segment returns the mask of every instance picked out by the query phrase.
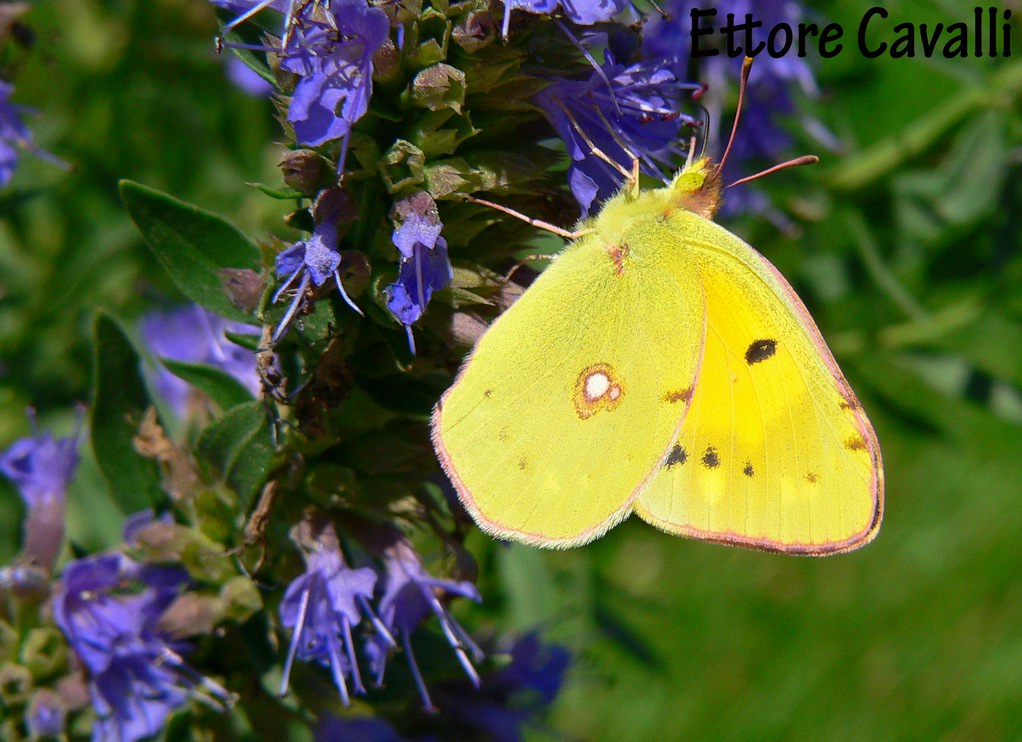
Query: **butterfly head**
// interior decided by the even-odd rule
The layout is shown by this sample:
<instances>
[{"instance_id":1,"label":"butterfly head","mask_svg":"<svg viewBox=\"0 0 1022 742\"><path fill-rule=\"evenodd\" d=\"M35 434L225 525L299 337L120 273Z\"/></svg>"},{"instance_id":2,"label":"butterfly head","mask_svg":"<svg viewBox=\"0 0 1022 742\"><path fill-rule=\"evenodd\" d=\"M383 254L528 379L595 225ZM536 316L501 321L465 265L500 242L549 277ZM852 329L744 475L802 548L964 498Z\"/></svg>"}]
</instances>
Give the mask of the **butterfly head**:
<instances>
[{"instance_id":1,"label":"butterfly head","mask_svg":"<svg viewBox=\"0 0 1022 742\"><path fill-rule=\"evenodd\" d=\"M671 202L674 207L690 211L711 220L722 203L722 186L720 170L710 157L702 157L686 165L675 177L668 188L671 194Z\"/></svg>"}]
</instances>

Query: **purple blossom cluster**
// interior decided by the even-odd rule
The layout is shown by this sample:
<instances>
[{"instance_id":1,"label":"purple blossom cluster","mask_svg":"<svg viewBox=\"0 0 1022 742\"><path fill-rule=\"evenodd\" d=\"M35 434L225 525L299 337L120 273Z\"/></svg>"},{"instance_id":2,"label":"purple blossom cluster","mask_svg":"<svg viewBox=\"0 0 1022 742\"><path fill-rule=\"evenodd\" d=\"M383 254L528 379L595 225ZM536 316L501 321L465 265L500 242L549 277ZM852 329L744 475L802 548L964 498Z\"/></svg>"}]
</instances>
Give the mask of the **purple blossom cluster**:
<instances>
[{"instance_id":1,"label":"purple blossom cluster","mask_svg":"<svg viewBox=\"0 0 1022 742\"><path fill-rule=\"evenodd\" d=\"M434 707L412 647L411 635L428 616L436 616L445 637L475 686L480 681L468 653L478 660L482 657L480 650L441 601L437 594L482 601L472 582L437 579L427 573L413 547L399 534L390 531L378 556L382 563L382 579L372 567L352 568L346 564L333 524L313 516L294 528L293 539L305 549L306 571L290 584L280 605L281 624L293 631L280 692L287 693L294 658L328 666L343 703L350 702L349 681L355 693L366 693L352 632L364 619L371 628L364 649L376 688L382 686L388 656L401 644L425 709ZM374 595L378 595L376 611L370 605Z\"/></svg>"},{"instance_id":2,"label":"purple blossom cluster","mask_svg":"<svg viewBox=\"0 0 1022 742\"><path fill-rule=\"evenodd\" d=\"M566 145L571 162L569 168L569 185L585 217L593 207L616 193L623 181L622 169L628 172L636 158L646 174L663 179L686 145L680 136L683 126L696 124L695 120L680 111L681 93L700 90L701 86L682 82L673 69L671 60L663 58L626 65L617 63L612 52L607 50L607 61L586 79L554 81L534 98ZM614 161L619 167L613 168L599 153Z\"/></svg>"},{"instance_id":3,"label":"purple blossom cluster","mask_svg":"<svg viewBox=\"0 0 1022 742\"><path fill-rule=\"evenodd\" d=\"M87 675L89 692L97 718L93 731L93 741L115 740L135 742L160 733L169 714L196 695L225 709L233 701L231 694L187 665L182 656L187 647L162 628L161 619L189 582L188 573L179 568L141 564L116 551L69 562L53 600L53 616Z\"/></svg>"}]
</instances>

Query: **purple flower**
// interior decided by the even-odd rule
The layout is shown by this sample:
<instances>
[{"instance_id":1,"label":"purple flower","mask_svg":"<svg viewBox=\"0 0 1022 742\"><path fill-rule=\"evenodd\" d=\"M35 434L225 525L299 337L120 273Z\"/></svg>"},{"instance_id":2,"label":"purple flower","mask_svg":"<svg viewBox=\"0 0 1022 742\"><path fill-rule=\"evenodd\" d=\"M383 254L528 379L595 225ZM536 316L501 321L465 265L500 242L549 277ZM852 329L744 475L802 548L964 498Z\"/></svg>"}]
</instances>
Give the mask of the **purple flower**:
<instances>
[{"instance_id":1,"label":"purple flower","mask_svg":"<svg viewBox=\"0 0 1022 742\"><path fill-rule=\"evenodd\" d=\"M286 694L294 659L319 662L329 668L344 704L349 704L350 697L345 676L350 676L355 692L365 694L365 689L357 662L352 632L366 614L377 626L382 640L393 645L393 640L376 618L369 605L378 577L372 568L352 569L345 563L333 525L307 520L296 527L293 539L305 548L306 572L293 581L286 592L279 608L282 625L293 630L292 638L284 668L280 695Z\"/></svg>"},{"instance_id":2,"label":"purple flower","mask_svg":"<svg viewBox=\"0 0 1022 742\"><path fill-rule=\"evenodd\" d=\"M312 0L300 3L289 0L213 0L213 4L242 13L224 27L220 37L266 8L271 8L284 14L283 32L279 45L258 46L225 44L279 54L281 68L298 76L287 116L293 126L297 142L309 146L317 146L340 139L342 143L337 170L343 172L351 127L365 114L372 94L373 56L388 38L390 24L385 11L362 0Z\"/></svg>"},{"instance_id":3,"label":"purple flower","mask_svg":"<svg viewBox=\"0 0 1022 742\"><path fill-rule=\"evenodd\" d=\"M157 734L162 728L169 714L199 692L200 685L213 695L205 699L224 706L231 695L187 666L180 655L181 646L161 631L159 621L188 581L188 574L180 568L142 565L120 553L109 553L70 562L66 568L52 607L54 619L89 675L89 690L98 719L93 731L93 739L132 742Z\"/></svg>"},{"instance_id":4,"label":"purple flower","mask_svg":"<svg viewBox=\"0 0 1022 742\"><path fill-rule=\"evenodd\" d=\"M141 323L141 334L155 355L174 361L206 364L221 369L235 378L254 395L260 391L260 381L253 352L234 343L226 337L226 333L252 334L257 330L253 326L224 319L196 304L167 311L152 311L144 316ZM179 416L186 416L191 390L190 385L167 370L162 368L155 381L156 390L166 400Z\"/></svg>"},{"instance_id":5,"label":"purple flower","mask_svg":"<svg viewBox=\"0 0 1022 742\"><path fill-rule=\"evenodd\" d=\"M534 98L565 142L571 161L569 168L569 184L586 217L595 204L613 195L623 182L623 174L594 153L594 145L626 172L633 166L633 155L638 158L643 172L664 180L663 167L674 167L682 125L696 123L693 119L680 113L679 92L701 90L699 85L681 82L673 70L671 60L662 59L625 66L617 63L608 50L605 63L585 80L557 80L538 93Z\"/></svg>"},{"instance_id":6,"label":"purple flower","mask_svg":"<svg viewBox=\"0 0 1022 742\"><path fill-rule=\"evenodd\" d=\"M64 501L67 487L72 479L79 460L78 449L81 421L80 416L75 433L67 438L55 439L50 432L39 434L37 430L32 437L17 440L0 455L0 471L14 483L29 510L51 500ZM30 411L30 418L35 428L35 414Z\"/></svg>"},{"instance_id":7,"label":"purple flower","mask_svg":"<svg viewBox=\"0 0 1022 742\"><path fill-rule=\"evenodd\" d=\"M14 89L12 84L0 80L0 187L6 186L12 178L18 159L20 150L27 150L59 167L67 169L66 163L36 146L30 131L20 118L25 109L8 101Z\"/></svg>"},{"instance_id":8,"label":"purple flower","mask_svg":"<svg viewBox=\"0 0 1022 742\"><path fill-rule=\"evenodd\" d=\"M79 460L78 451L82 417L80 412L75 432L69 438L55 439L49 432L41 434L34 430L33 436L15 441L0 456L0 470L17 488L27 508L25 524L24 554L32 564L48 570L58 555L63 539L67 487L72 479ZM35 429L35 416L30 412L31 423Z\"/></svg>"},{"instance_id":9,"label":"purple flower","mask_svg":"<svg viewBox=\"0 0 1022 742\"><path fill-rule=\"evenodd\" d=\"M344 301L359 314L363 313L345 291L339 272L341 256L338 250L339 228L341 221L348 218L345 213L350 205L347 195L342 188L333 188L322 191L313 208L314 231L308 239L299 241L276 256L275 269L277 279L283 281L273 297L275 303L284 293L297 285L294 298L284 317L274 332L271 343L276 343L283 335L307 298L307 290L313 285L318 288L332 278Z\"/></svg>"},{"instance_id":10,"label":"purple flower","mask_svg":"<svg viewBox=\"0 0 1022 742\"><path fill-rule=\"evenodd\" d=\"M289 43L284 46L282 68L301 77L294 90L287 118L293 125L297 142L314 147L343 137L344 141L338 167L343 169L348 137L352 125L365 114L372 92L372 56L386 41L389 31L389 21L383 9L369 6L364 0L346 0L342 2L330 2L325 11L325 22L307 18L299 25Z\"/></svg>"},{"instance_id":11,"label":"purple flower","mask_svg":"<svg viewBox=\"0 0 1022 742\"><path fill-rule=\"evenodd\" d=\"M402 221L392 234L392 241L401 254L398 280L387 287L387 306L393 316L407 328L411 348L414 354L414 340L412 336L410 326L421 317L434 292L447 286L453 279L453 269L449 260L446 241L440 235L443 226L439 218L435 203L428 193L420 192L400 200L395 206L395 217Z\"/></svg>"},{"instance_id":12,"label":"purple flower","mask_svg":"<svg viewBox=\"0 0 1022 742\"><path fill-rule=\"evenodd\" d=\"M558 645L543 645L536 633L518 638L510 648L511 663L499 670L483 676L478 692L474 692L464 687L464 681L446 683L438 687L436 695L444 716L461 726L472 730L471 738L483 738L497 742L517 742L523 738L523 727L553 701L560 689L570 662L570 653Z\"/></svg>"},{"instance_id":13,"label":"purple flower","mask_svg":"<svg viewBox=\"0 0 1022 742\"><path fill-rule=\"evenodd\" d=\"M628 0L506 0L502 31L502 35L506 37L509 29L511 10L518 9L537 14L552 14L561 5L566 16L573 22L580 25L590 25L609 20L624 10L629 4Z\"/></svg>"},{"instance_id":14,"label":"purple flower","mask_svg":"<svg viewBox=\"0 0 1022 742\"><path fill-rule=\"evenodd\" d=\"M434 707L414 654L411 642L411 634L425 618L435 615L445 636L473 685L479 688L479 677L468 655L470 651L478 662L482 655L478 647L438 598L436 591L441 590L452 596L458 596L481 602L481 598L475 586L469 581L457 581L434 578L426 572L418 556L408 542L398 536L383 552L385 570L382 595L377 606L380 619L393 635L399 635L424 707L430 710ZM378 685L382 684L388 650L379 640L368 643L366 649Z\"/></svg>"}]
</instances>

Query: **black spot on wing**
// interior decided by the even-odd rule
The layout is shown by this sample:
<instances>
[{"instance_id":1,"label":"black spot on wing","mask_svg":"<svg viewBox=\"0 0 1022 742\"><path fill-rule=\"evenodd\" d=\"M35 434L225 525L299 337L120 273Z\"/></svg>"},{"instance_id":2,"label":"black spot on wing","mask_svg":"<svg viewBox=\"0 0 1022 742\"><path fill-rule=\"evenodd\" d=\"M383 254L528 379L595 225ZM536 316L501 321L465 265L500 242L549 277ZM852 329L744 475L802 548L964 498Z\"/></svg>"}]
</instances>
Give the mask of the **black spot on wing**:
<instances>
[{"instance_id":1,"label":"black spot on wing","mask_svg":"<svg viewBox=\"0 0 1022 742\"><path fill-rule=\"evenodd\" d=\"M672 449L666 461L666 467L670 468L677 465L684 464L687 460L687 454L684 448L679 445L675 445Z\"/></svg>"},{"instance_id":2,"label":"black spot on wing","mask_svg":"<svg viewBox=\"0 0 1022 742\"><path fill-rule=\"evenodd\" d=\"M759 339L750 344L745 354L745 359L749 365L761 362L775 355L776 349L777 341L772 339Z\"/></svg>"},{"instance_id":3,"label":"black spot on wing","mask_svg":"<svg viewBox=\"0 0 1022 742\"><path fill-rule=\"evenodd\" d=\"M753 467L751 463L747 461L743 470L743 473L748 477L752 478L754 475L754 471Z\"/></svg>"},{"instance_id":4,"label":"black spot on wing","mask_svg":"<svg viewBox=\"0 0 1022 742\"><path fill-rule=\"evenodd\" d=\"M702 460L704 466L711 469L716 468L720 465L720 460L717 451L713 446L709 446L703 455Z\"/></svg>"}]
</instances>

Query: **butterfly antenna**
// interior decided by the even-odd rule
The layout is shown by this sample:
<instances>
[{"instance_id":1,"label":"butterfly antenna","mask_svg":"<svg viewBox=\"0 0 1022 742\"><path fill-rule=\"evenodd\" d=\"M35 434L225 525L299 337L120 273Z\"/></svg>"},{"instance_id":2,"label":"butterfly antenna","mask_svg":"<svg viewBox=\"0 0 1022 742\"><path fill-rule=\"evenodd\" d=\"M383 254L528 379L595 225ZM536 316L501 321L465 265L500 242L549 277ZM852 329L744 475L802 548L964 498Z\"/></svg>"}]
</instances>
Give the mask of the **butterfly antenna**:
<instances>
[{"instance_id":1,"label":"butterfly antenna","mask_svg":"<svg viewBox=\"0 0 1022 742\"><path fill-rule=\"evenodd\" d=\"M819 158L814 155L806 155L775 165L765 170L750 176L745 177L731 183L726 186L728 188L747 183L778 171L792 167L810 164L814 164L819 162Z\"/></svg>"},{"instance_id":2,"label":"butterfly antenna","mask_svg":"<svg viewBox=\"0 0 1022 742\"><path fill-rule=\"evenodd\" d=\"M740 79L737 108L733 122L732 128L726 148L717 166L716 171L718 175L722 172L731 150L734 142L742 111L747 84L753 62L751 57L746 56L743 61Z\"/></svg>"},{"instance_id":3,"label":"butterfly antenna","mask_svg":"<svg viewBox=\"0 0 1022 742\"><path fill-rule=\"evenodd\" d=\"M737 108L731 132L727 146L716 168L717 174L721 174L734 142L744 103L745 94L753 60L752 57L744 57L741 73ZM742 178L727 185L728 188L752 181L781 170L796 166L818 163L819 158L813 155L806 155L773 166L756 174Z\"/></svg>"}]
</instances>

